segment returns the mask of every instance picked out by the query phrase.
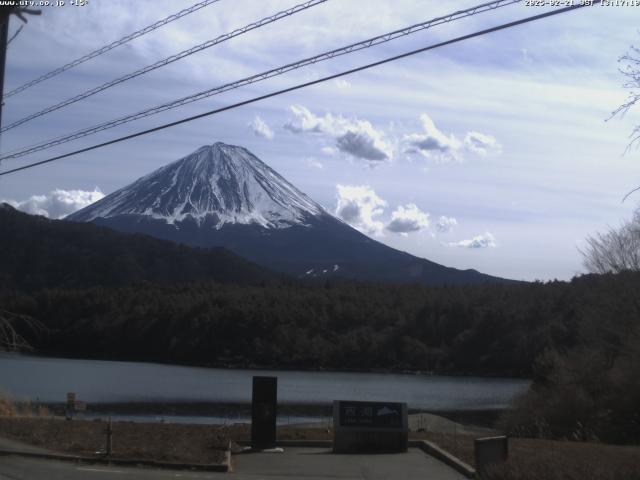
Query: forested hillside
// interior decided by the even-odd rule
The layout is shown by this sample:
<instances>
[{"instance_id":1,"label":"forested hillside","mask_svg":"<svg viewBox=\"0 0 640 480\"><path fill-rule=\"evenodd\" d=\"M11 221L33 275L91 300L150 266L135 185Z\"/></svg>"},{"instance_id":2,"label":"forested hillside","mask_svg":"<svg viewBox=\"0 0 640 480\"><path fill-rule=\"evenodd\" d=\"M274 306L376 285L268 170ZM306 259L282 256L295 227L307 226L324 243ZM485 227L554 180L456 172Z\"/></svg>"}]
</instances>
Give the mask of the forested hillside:
<instances>
[{"instance_id":1,"label":"forested hillside","mask_svg":"<svg viewBox=\"0 0 640 480\"><path fill-rule=\"evenodd\" d=\"M98 285L105 286L120 286L146 282L169 284L188 281L209 280L223 283L258 284L263 281L273 280L281 277L240 257L223 248L201 249L188 247L142 235L123 234L96 225L52 220L19 212L6 204L0 205L0 289L36 290L47 287L74 288Z\"/></svg>"},{"instance_id":2,"label":"forested hillside","mask_svg":"<svg viewBox=\"0 0 640 480\"><path fill-rule=\"evenodd\" d=\"M283 285L252 287L203 283L169 287L141 285L122 288L50 289L32 293L6 292L0 297L4 309L41 321L50 331L37 337L26 335L40 352L111 358L145 359L174 362L316 368L383 369L406 369L447 373L463 373L531 376L535 359L547 351L565 352L578 347L599 350L613 363L638 326L640 314L640 274L629 274L588 276L565 282L437 288L357 283L327 283L323 286Z\"/></svg>"}]
</instances>

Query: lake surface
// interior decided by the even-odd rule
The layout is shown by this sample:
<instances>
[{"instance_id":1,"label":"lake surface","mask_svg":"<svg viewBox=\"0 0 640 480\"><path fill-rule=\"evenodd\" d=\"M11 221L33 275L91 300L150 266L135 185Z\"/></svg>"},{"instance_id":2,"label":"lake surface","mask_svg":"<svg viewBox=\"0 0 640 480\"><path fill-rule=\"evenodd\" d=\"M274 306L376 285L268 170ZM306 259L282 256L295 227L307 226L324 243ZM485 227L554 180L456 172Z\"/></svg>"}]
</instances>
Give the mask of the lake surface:
<instances>
[{"instance_id":1,"label":"lake surface","mask_svg":"<svg viewBox=\"0 0 640 480\"><path fill-rule=\"evenodd\" d=\"M91 403L134 402L188 402L251 403L252 375L273 375L278 377L278 400L282 403L307 404L329 404L335 399L348 400L391 401L406 402L410 407L428 410L466 410L506 408L516 395L526 390L530 382L526 380L471 377L458 377L398 374L290 371L205 368L146 363L50 358L11 354L0 354L0 390L14 400L37 400L48 403L65 403L67 392L76 392L78 399Z\"/></svg>"}]
</instances>

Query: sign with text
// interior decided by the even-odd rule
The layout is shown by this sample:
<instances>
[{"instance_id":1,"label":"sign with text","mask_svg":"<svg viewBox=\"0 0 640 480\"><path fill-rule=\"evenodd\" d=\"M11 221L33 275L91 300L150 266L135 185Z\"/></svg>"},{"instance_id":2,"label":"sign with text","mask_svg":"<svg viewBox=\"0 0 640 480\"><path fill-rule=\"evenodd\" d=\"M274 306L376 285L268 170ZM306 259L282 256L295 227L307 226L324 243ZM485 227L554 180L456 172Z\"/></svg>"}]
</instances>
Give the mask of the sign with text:
<instances>
[{"instance_id":1,"label":"sign with text","mask_svg":"<svg viewBox=\"0 0 640 480\"><path fill-rule=\"evenodd\" d=\"M355 452L403 452L407 450L408 442L408 417L406 403L388 402L341 401L334 401L334 452L340 453Z\"/></svg>"},{"instance_id":2,"label":"sign with text","mask_svg":"<svg viewBox=\"0 0 640 480\"><path fill-rule=\"evenodd\" d=\"M400 428L402 427L402 403L367 402L342 401L339 405L340 426L349 427Z\"/></svg>"}]
</instances>

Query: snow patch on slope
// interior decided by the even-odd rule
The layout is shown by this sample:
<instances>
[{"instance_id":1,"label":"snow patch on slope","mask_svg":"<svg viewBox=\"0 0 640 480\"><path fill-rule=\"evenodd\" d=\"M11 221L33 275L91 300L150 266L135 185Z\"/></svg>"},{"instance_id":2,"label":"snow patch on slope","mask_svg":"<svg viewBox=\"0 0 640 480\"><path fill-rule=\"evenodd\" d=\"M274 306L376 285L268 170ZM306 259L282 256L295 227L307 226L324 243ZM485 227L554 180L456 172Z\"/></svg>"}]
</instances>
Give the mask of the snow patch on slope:
<instances>
[{"instance_id":1,"label":"snow patch on slope","mask_svg":"<svg viewBox=\"0 0 640 480\"><path fill-rule=\"evenodd\" d=\"M165 221L169 224L178 224L188 218L195 220L199 225L209 219L218 229L227 224L256 224L268 228L285 228L294 224L304 224L305 217L327 213L322 207L292 185L276 172L244 148L219 142L209 146L204 146L193 153L173 163L167 165L143 177L67 218L72 220L86 221L123 215L141 215Z\"/></svg>"}]
</instances>

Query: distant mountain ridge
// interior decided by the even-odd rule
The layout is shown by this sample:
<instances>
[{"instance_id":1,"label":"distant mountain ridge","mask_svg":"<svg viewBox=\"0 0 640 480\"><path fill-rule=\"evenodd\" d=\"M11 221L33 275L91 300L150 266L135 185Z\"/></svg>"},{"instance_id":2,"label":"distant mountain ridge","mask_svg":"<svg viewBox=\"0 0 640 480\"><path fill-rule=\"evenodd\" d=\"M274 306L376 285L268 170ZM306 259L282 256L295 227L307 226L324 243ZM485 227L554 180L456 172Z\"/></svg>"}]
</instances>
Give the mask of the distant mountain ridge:
<instances>
[{"instance_id":1,"label":"distant mountain ridge","mask_svg":"<svg viewBox=\"0 0 640 480\"><path fill-rule=\"evenodd\" d=\"M263 266L299 277L333 277L392 282L420 282L428 285L463 284L510 281L475 271L450 268L391 248L366 236L332 215L246 149L218 142L200 149L143 177L66 218L71 221L91 222L125 232L137 232L188 245L202 247L221 246Z\"/></svg>"},{"instance_id":2,"label":"distant mountain ridge","mask_svg":"<svg viewBox=\"0 0 640 480\"><path fill-rule=\"evenodd\" d=\"M93 286L118 287L145 282L160 284L174 284L204 281L253 285L268 281L279 281L283 276L252 263L223 248L197 249L141 235L128 235L88 223L74 223L21 213L6 203L0 205L0 289L17 290L37 290L43 288L83 288Z\"/></svg>"}]
</instances>

